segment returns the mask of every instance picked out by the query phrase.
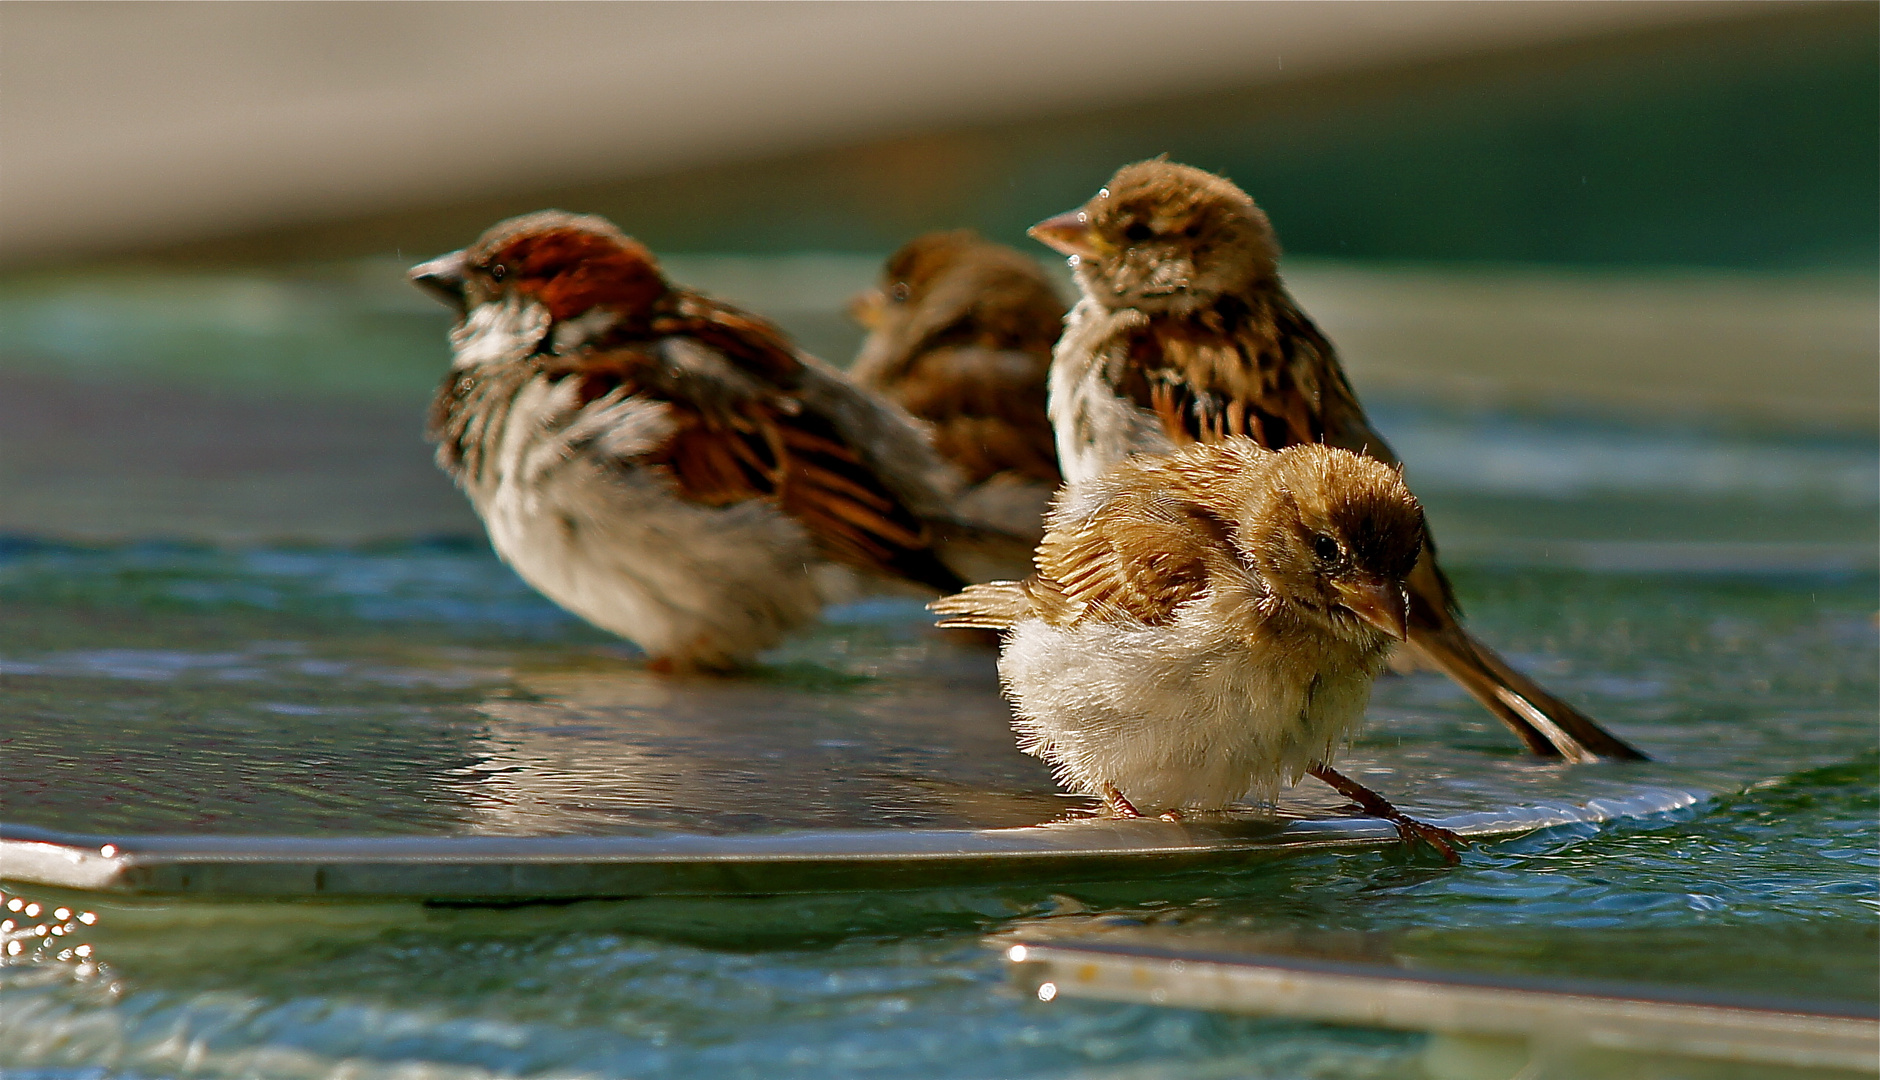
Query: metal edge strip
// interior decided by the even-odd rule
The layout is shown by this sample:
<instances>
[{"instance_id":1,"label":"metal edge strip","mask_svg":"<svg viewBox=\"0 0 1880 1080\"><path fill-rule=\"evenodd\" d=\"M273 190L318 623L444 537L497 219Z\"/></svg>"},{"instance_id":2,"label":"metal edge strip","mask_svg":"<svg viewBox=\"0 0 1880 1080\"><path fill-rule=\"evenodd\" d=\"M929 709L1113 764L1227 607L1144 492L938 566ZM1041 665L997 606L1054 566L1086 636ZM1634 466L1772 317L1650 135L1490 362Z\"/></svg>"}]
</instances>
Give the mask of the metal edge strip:
<instances>
[{"instance_id":1,"label":"metal edge strip","mask_svg":"<svg viewBox=\"0 0 1880 1080\"><path fill-rule=\"evenodd\" d=\"M1206 822L1081 820L1015 829L975 830L860 829L725 836L678 834L602 837L264 837L91 836L0 824L0 880L118 894L272 898L541 899L659 895L740 895L1007 883L1200 868L1329 847L1371 846L1396 842L1395 828L1384 822L1356 817L1285 821L1251 815ZM1691 805L1707 796L1687 790L1653 788L1626 796L1460 815L1438 821L1464 835L1490 839L1560 825L1652 814Z\"/></svg>"}]
</instances>

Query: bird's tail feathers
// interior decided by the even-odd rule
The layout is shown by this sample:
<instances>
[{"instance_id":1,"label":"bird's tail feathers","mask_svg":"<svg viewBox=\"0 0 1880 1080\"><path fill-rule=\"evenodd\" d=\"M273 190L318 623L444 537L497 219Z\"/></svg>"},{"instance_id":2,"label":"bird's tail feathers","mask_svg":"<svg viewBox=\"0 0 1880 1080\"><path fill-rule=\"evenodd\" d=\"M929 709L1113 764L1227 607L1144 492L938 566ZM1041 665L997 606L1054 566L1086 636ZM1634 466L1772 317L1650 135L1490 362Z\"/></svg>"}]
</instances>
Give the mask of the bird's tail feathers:
<instances>
[{"instance_id":1,"label":"bird's tail feathers","mask_svg":"<svg viewBox=\"0 0 1880 1080\"><path fill-rule=\"evenodd\" d=\"M1410 646L1433 665L1450 676L1516 733L1534 754L1580 763L1598 760L1648 760L1646 755L1600 727L1597 723L1508 665L1506 661L1452 622L1440 628L1412 626Z\"/></svg>"},{"instance_id":2,"label":"bird's tail feathers","mask_svg":"<svg viewBox=\"0 0 1880 1080\"><path fill-rule=\"evenodd\" d=\"M1006 630L1016 625L1029 611L1031 603L1021 583L1009 581L996 581L991 583L971 586L960 592L934 601L927 605L929 610L942 617L935 622L939 628Z\"/></svg>"}]
</instances>

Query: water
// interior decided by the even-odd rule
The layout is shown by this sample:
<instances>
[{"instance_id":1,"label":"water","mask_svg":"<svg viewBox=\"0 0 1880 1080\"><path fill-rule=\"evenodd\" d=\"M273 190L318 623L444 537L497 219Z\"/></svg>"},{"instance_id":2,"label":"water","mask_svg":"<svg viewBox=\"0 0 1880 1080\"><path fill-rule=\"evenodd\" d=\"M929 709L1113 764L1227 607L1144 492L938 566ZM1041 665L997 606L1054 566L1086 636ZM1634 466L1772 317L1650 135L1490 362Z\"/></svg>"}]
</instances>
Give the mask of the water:
<instances>
[{"instance_id":1,"label":"water","mask_svg":"<svg viewBox=\"0 0 1880 1080\"><path fill-rule=\"evenodd\" d=\"M1610 826L1557 829L1467 852L1459 870L1397 852L1311 856L1254 871L1108 885L743 901L643 901L468 910L401 905L106 904L29 890L27 899L97 915L93 924L13 914L21 928L71 924L73 934L28 936L0 974L0 1064L10 1076L1407 1076L1419 1069L1421 1037L1082 1002L1022 1003L1007 992L984 933L1047 924L1245 934L1303 930L1415 931L1405 949L1430 960L1527 972L1620 975L1872 1000L1876 887L1875 580L1867 573L1720 577L1473 569L1457 576L1482 631L1663 761L1641 769L1568 769L1527 761L1471 702L1431 675L1384 679L1353 765L1373 783L1424 806L1485 805L1641 780L1675 779L1725 793L1693 810ZM56 827L238 832L536 832L838 824L1018 824L1067 811L1039 766L1011 750L984 653L923 629L914 603L888 598L840 610L820 632L777 652L751 681L673 684L639 673L631 651L536 600L478 545L433 543L374 549L233 550L169 545L82 547L15 542L0 565L0 660L10 706L2 793L8 819Z\"/></svg>"},{"instance_id":2,"label":"water","mask_svg":"<svg viewBox=\"0 0 1880 1080\"><path fill-rule=\"evenodd\" d=\"M1409 1077L1423 1075L1424 1036L1060 999L1048 1006L1012 994L985 935L1009 929L1173 934L1199 942L1350 934L1419 964L1877 1001L1880 582L1874 571L1877 461L1871 437L1373 402L1428 506L1473 626L1513 659L1659 759L1650 765L1567 768L1533 761L1458 689L1431 675L1384 678L1349 766L1374 786L1435 813L1669 783L1717 793L1695 807L1642 820L1554 829L1467 851L1459 868L1397 850L1315 854L1249 869L1151 880L892 894L456 908L401 904L106 903L42 888L14 896L0 952L0 1069L10 1078L960 1077L975 1078ZM324 284L242 293L236 281L178 309L177 294L116 289L115 323L14 292L4 315L71 349L59 376L97 401L155 372L186 388L242 372L246 394L330 346L328 314L383 333L339 351L311 389L344 397L380 350L393 355L366 383L386 430L332 426L295 398L175 393L141 423L196 433L216 469L166 465L166 488L201 500L183 514L128 499L64 515L92 473L31 487L42 468L0 473L13 538L0 542L0 810L8 821L87 831L433 835L1026 824L1078 810L1012 743L986 651L927 629L916 600L884 596L842 608L741 680L666 681L643 672L635 650L568 617L516 580L474 536L409 508L450 504L408 428L441 354L434 314ZM158 452L79 417L33 429L34 462L139 462ZM321 473L274 471L256 448L292 433ZM338 452L366 440L401 472ZM267 421L227 428L230 406ZM215 486L245 467L236 496Z\"/></svg>"}]
</instances>

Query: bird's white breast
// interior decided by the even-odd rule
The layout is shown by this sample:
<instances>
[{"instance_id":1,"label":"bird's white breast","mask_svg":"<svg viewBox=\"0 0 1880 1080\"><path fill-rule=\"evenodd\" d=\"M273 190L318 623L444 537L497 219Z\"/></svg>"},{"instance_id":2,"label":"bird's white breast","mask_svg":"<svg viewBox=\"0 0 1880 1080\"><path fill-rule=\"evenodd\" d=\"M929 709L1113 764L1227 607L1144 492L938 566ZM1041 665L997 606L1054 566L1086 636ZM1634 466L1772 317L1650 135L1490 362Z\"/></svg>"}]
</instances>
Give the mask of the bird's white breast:
<instances>
[{"instance_id":1,"label":"bird's white breast","mask_svg":"<svg viewBox=\"0 0 1880 1080\"><path fill-rule=\"evenodd\" d=\"M815 616L820 606L808 573L813 557L803 529L762 499L716 508L690 502L676 493L669 478L630 461L659 448L674 430L668 406L653 399L609 396L576 411L572 385L537 379L524 385L497 430L489 433L489 466L465 488L485 523L494 549L530 584L569 611L658 655L707 667L741 662Z\"/></svg>"},{"instance_id":2,"label":"bird's white breast","mask_svg":"<svg viewBox=\"0 0 1880 1080\"><path fill-rule=\"evenodd\" d=\"M1126 330L1146 322L1146 316L1132 308L1112 312L1087 297L1079 301L1066 320L1066 329L1055 348L1048 378L1049 410L1064 480L1075 484L1092 478L1133 453L1168 453L1176 449L1156 417L1115 392L1115 385L1124 358L1114 354L1116 339Z\"/></svg>"},{"instance_id":3,"label":"bird's white breast","mask_svg":"<svg viewBox=\"0 0 1880 1080\"><path fill-rule=\"evenodd\" d=\"M1361 719L1383 654L1322 640L1296 641L1245 636L1221 606L1235 601L1201 597L1180 609L1172 624L1157 626L1089 620L1071 627L1055 627L1033 617L1017 625L999 663L1002 679L1016 702L1021 748L1048 761L1066 786L1094 795L1112 784L1145 813L1177 808L1218 809L1247 797L1269 802L1282 784L1295 782L1314 761L1327 761Z\"/></svg>"}]
</instances>

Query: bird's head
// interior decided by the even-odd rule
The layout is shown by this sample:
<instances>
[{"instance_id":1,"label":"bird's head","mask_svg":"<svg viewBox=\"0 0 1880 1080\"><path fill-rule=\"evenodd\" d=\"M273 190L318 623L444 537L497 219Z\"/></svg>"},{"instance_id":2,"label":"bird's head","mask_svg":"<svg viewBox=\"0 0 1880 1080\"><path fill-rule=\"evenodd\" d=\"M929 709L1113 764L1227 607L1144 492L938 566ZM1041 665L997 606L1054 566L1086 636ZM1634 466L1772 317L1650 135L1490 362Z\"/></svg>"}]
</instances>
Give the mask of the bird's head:
<instances>
[{"instance_id":1,"label":"bird's head","mask_svg":"<svg viewBox=\"0 0 1880 1080\"><path fill-rule=\"evenodd\" d=\"M1191 311L1275 275L1279 247L1267 218L1248 195L1226 178L1159 158L1125 166L1082 207L1043 221L1029 229L1029 235L1071 258L1079 283L1087 294L1108 308L1136 308L1150 313Z\"/></svg>"},{"instance_id":2,"label":"bird's head","mask_svg":"<svg viewBox=\"0 0 1880 1080\"><path fill-rule=\"evenodd\" d=\"M909 362L917 351L944 343L1047 353L1060 333L1065 306L1044 268L1028 256L984 239L971 230L926 233L901 246L885 263L879 285L851 299L849 315L872 332L851 373L866 383Z\"/></svg>"},{"instance_id":3,"label":"bird's head","mask_svg":"<svg viewBox=\"0 0 1880 1080\"><path fill-rule=\"evenodd\" d=\"M490 228L472 246L413 267L408 274L414 283L466 316L486 305L514 298L524 305L539 305L553 323L564 323L603 309L621 319L645 314L669 289L651 252L604 218L550 210L509 219Z\"/></svg>"},{"instance_id":4,"label":"bird's head","mask_svg":"<svg viewBox=\"0 0 1880 1080\"><path fill-rule=\"evenodd\" d=\"M1271 594L1328 620L1334 628L1361 634L1376 630L1400 641L1407 637L1408 604L1407 581L1425 542L1424 512L1396 468L1359 454L1318 444L1300 444L1276 453L1246 500L1233 539L1243 559L1259 573Z\"/></svg>"},{"instance_id":5,"label":"bird's head","mask_svg":"<svg viewBox=\"0 0 1880 1080\"><path fill-rule=\"evenodd\" d=\"M909 241L891 255L884 265L880 284L857 295L850 300L849 311L852 318L869 330L885 329L919 307L934 290L935 284L964 262L972 261L988 244L969 229L924 234Z\"/></svg>"}]
</instances>

